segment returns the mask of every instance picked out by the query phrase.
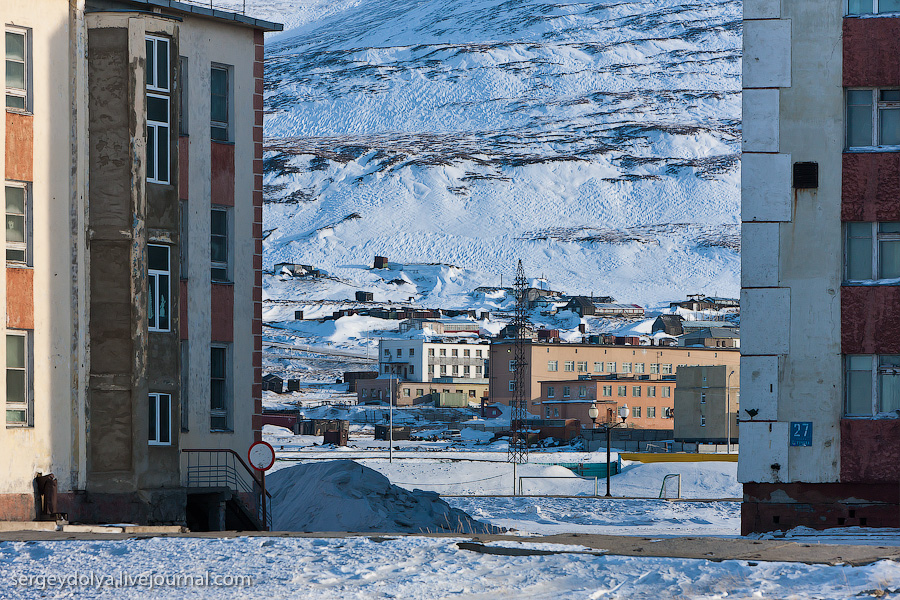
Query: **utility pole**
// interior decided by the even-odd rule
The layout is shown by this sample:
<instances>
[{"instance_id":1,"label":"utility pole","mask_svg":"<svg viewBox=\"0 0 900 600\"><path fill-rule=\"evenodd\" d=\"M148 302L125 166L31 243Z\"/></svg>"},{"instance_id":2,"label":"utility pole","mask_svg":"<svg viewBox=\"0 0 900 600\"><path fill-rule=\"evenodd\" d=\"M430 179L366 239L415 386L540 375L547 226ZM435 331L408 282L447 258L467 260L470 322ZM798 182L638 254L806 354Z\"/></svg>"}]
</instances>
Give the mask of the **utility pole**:
<instances>
[{"instance_id":1,"label":"utility pole","mask_svg":"<svg viewBox=\"0 0 900 600\"><path fill-rule=\"evenodd\" d=\"M515 282L516 304L513 326L515 330L514 387L511 403L511 436L508 453L508 462L514 463L514 475L516 464L528 462L526 411L528 398L526 392L528 365L526 350L526 331L530 326L527 311L527 281L521 259L519 261Z\"/></svg>"}]
</instances>

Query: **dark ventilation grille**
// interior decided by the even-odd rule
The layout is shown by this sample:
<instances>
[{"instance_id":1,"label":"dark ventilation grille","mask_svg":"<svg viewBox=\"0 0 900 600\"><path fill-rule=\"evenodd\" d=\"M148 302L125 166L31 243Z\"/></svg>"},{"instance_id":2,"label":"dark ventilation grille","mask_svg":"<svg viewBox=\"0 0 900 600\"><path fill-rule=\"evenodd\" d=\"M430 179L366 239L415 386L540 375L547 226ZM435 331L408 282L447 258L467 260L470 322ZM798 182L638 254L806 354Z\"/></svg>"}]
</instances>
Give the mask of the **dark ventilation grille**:
<instances>
[{"instance_id":1,"label":"dark ventilation grille","mask_svg":"<svg viewBox=\"0 0 900 600\"><path fill-rule=\"evenodd\" d=\"M798 162L793 164L793 187L797 189L814 189L818 188L818 163L814 162Z\"/></svg>"}]
</instances>

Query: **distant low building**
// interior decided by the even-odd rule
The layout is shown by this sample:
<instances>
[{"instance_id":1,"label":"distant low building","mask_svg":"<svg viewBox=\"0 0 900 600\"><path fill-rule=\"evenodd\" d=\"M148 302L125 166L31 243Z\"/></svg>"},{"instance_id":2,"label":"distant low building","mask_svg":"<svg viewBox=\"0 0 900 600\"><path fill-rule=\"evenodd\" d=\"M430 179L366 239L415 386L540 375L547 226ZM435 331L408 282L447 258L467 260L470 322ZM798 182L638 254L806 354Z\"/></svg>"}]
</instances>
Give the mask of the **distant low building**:
<instances>
[{"instance_id":1,"label":"distant low building","mask_svg":"<svg viewBox=\"0 0 900 600\"><path fill-rule=\"evenodd\" d=\"M580 316L617 317L644 317L644 309L638 305L634 304L626 304L610 302L606 302L603 300L614 300L610 297L603 297L598 299L581 296L576 296L571 299L569 303L565 308L574 312Z\"/></svg>"},{"instance_id":2,"label":"distant low building","mask_svg":"<svg viewBox=\"0 0 900 600\"><path fill-rule=\"evenodd\" d=\"M687 300L674 302L670 302L670 308L680 308L693 311L710 310L722 310L732 308L740 309L740 304L739 299L707 296L700 294L688 295Z\"/></svg>"},{"instance_id":3,"label":"distant low building","mask_svg":"<svg viewBox=\"0 0 900 600\"><path fill-rule=\"evenodd\" d=\"M680 345L686 347L727 348L740 348L740 336L737 330L718 327L709 327L690 331L679 338Z\"/></svg>"},{"instance_id":4,"label":"distant low building","mask_svg":"<svg viewBox=\"0 0 900 600\"><path fill-rule=\"evenodd\" d=\"M732 444L738 442L738 427L740 370L738 365L707 365L705 366L685 366L678 369L676 381L674 404L675 416L675 431L674 436L676 441L695 443L725 444L728 439Z\"/></svg>"},{"instance_id":5,"label":"distant low building","mask_svg":"<svg viewBox=\"0 0 900 600\"><path fill-rule=\"evenodd\" d=\"M478 334L480 331L480 326L478 322L472 321L458 321L447 319L408 319L400 323L400 332L403 333L413 330L429 330L435 335L470 333Z\"/></svg>"},{"instance_id":6,"label":"distant low building","mask_svg":"<svg viewBox=\"0 0 900 600\"><path fill-rule=\"evenodd\" d=\"M287 263L275 263L273 271L274 275L278 275L287 273L293 277L312 276L321 276L321 271L310 265Z\"/></svg>"},{"instance_id":7,"label":"distant low building","mask_svg":"<svg viewBox=\"0 0 900 600\"><path fill-rule=\"evenodd\" d=\"M656 332L661 331L669 335L678 336L683 335L684 331L682 323L685 320L679 315L670 314L668 315L659 315L653 324L651 331L655 333Z\"/></svg>"}]
</instances>

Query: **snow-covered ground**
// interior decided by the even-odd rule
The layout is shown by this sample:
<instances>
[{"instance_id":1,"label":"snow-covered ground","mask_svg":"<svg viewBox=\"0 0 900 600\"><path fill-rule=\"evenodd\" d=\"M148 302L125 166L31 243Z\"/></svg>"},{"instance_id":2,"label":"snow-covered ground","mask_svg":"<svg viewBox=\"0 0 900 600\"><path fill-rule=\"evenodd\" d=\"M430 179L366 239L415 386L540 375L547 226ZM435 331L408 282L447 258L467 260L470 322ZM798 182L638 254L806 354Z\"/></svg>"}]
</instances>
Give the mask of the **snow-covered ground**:
<instances>
[{"instance_id":1,"label":"snow-covered ground","mask_svg":"<svg viewBox=\"0 0 900 600\"><path fill-rule=\"evenodd\" d=\"M718 562L690 559L607 556L584 553L584 547L570 546L570 552L533 556L500 556L459 549L455 539L416 537L390 539L359 537L329 539L265 538L240 537L231 539L154 538L122 541L0 542L0 597L19 600L45 598L232 598L244 600L287 598L374 600L384 598L415 600L457 598L485 600L512 599L665 599L720 600L724 598L803 599L897 598L900 593L900 564L885 560L863 567L729 560ZM91 578L133 578L147 583L118 588L90 586ZM232 585L192 586L183 581L186 575ZM559 552L559 544L536 547ZM82 576L86 585L68 585Z\"/></svg>"}]
</instances>

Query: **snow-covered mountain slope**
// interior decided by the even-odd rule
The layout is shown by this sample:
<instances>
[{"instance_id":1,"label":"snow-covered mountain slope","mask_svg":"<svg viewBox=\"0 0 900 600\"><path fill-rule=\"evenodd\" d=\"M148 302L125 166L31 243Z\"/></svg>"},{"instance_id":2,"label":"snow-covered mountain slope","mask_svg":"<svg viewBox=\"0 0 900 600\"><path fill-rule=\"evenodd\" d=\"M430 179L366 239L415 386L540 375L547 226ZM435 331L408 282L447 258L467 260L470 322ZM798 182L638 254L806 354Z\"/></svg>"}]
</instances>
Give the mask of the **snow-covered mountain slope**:
<instances>
[{"instance_id":1,"label":"snow-covered mountain slope","mask_svg":"<svg viewBox=\"0 0 900 600\"><path fill-rule=\"evenodd\" d=\"M545 275L553 288L572 293L598 293L649 306L694 292L736 296L739 286L739 173L741 4L740 0L567 1L561 0L348 0L327 6L316 0L249 0L249 9L262 16L300 25L266 40L265 267L281 261L314 265L353 288L373 285L372 256L385 255L395 263L439 263L458 266L457 287L499 284L501 272L509 283L519 257L530 276ZM266 290L280 298L314 299L322 288L299 281ZM430 286L401 293L425 305L447 306L456 302Z\"/></svg>"}]
</instances>

